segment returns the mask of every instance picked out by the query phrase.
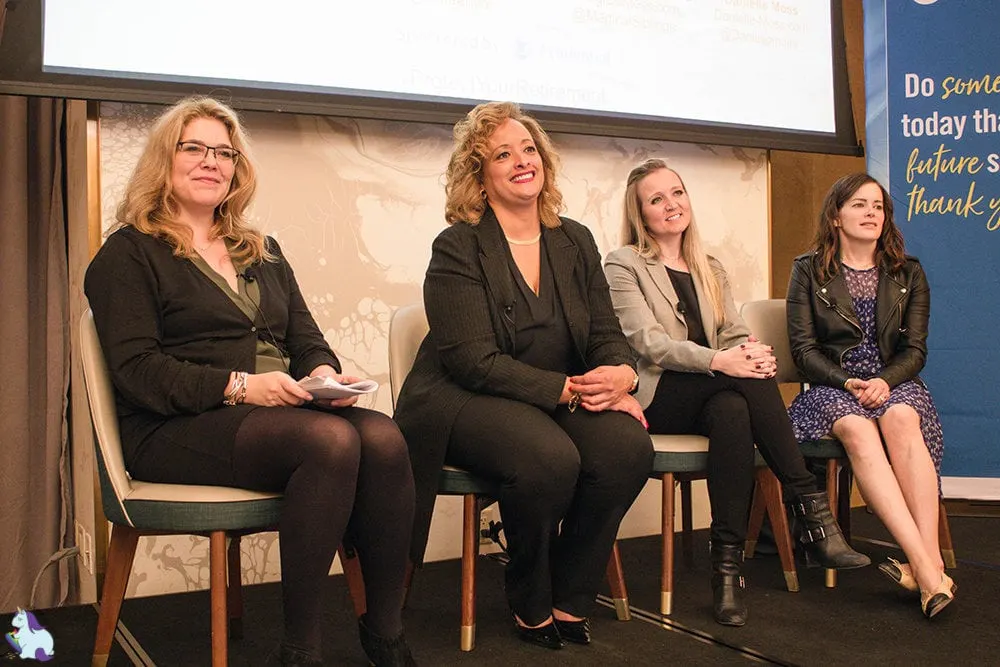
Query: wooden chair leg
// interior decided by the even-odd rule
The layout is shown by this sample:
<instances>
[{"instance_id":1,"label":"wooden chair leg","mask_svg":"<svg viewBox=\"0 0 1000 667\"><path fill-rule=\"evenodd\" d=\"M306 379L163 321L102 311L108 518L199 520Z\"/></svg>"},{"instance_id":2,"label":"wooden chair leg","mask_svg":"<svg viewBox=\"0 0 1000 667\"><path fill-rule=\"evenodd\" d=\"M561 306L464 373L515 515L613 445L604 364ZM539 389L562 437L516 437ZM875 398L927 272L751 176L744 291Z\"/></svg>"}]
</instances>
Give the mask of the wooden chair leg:
<instances>
[{"instance_id":1,"label":"wooden chair leg","mask_svg":"<svg viewBox=\"0 0 1000 667\"><path fill-rule=\"evenodd\" d=\"M662 475L662 492L661 527L662 549L661 574L661 592L660 611L661 615L668 616L672 613L672 606L674 554L674 475L668 472Z\"/></svg>"},{"instance_id":2,"label":"wooden chair leg","mask_svg":"<svg viewBox=\"0 0 1000 667\"><path fill-rule=\"evenodd\" d=\"M140 532L129 526L113 525L104 575L104 580L92 662L92 667L106 667L109 654L125 593Z\"/></svg>"},{"instance_id":3,"label":"wooden chair leg","mask_svg":"<svg viewBox=\"0 0 1000 667\"><path fill-rule=\"evenodd\" d=\"M228 649L227 616L226 603L227 599L226 548L226 535L224 531L213 531L210 535L210 579L212 667L228 667Z\"/></svg>"},{"instance_id":4,"label":"wooden chair leg","mask_svg":"<svg viewBox=\"0 0 1000 667\"><path fill-rule=\"evenodd\" d=\"M618 620L623 621L629 621L631 617L629 606L628 596L618 543L615 541L606 569L606 575Z\"/></svg>"},{"instance_id":5,"label":"wooden chair leg","mask_svg":"<svg viewBox=\"0 0 1000 667\"><path fill-rule=\"evenodd\" d=\"M243 638L243 609L241 555L240 549L241 538L238 534L230 537L227 553L228 586L227 591L227 610L229 622L229 638L238 640Z\"/></svg>"},{"instance_id":6,"label":"wooden chair leg","mask_svg":"<svg viewBox=\"0 0 1000 667\"><path fill-rule=\"evenodd\" d=\"M366 596L362 570L356 552L348 552L342 544L338 549L338 553L348 586L349 593L356 617L360 618L366 611Z\"/></svg>"},{"instance_id":7,"label":"wooden chair leg","mask_svg":"<svg viewBox=\"0 0 1000 667\"><path fill-rule=\"evenodd\" d=\"M793 545L786 511L784 507L780 482L769 468L758 468L757 473L756 495L762 497L767 510L784 575L788 592L796 592L800 591L793 553Z\"/></svg>"},{"instance_id":8,"label":"wooden chair leg","mask_svg":"<svg viewBox=\"0 0 1000 667\"><path fill-rule=\"evenodd\" d=\"M462 562L461 599L461 620L460 647L462 651L473 651L475 644L475 600L476 596L475 585L475 577L476 563L479 553L479 509L477 499L474 494L465 494L463 498L463 539Z\"/></svg>"},{"instance_id":9,"label":"wooden chair leg","mask_svg":"<svg viewBox=\"0 0 1000 667\"><path fill-rule=\"evenodd\" d=\"M680 480L681 502L682 534L681 533L682 548L685 566L689 568L693 567L693 525L692 512L693 514L692 502L691 481L688 479Z\"/></svg>"},{"instance_id":10,"label":"wooden chair leg","mask_svg":"<svg viewBox=\"0 0 1000 667\"><path fill-rule=\"evenodd\" d=\"M754 489L745 545L745 559L753 558L767 507L759 479L761 469L759 468L757 473L758 481Z\"/></svg>"},{"instance_id":11,"label":"wooden chair leg","mask_svg":"<svg viewBox=\"0 0 1000 667\"><path fill-rule=\"evenodd\" d=\"M838 463L837 459L828 459L826 465L826 483L829 507L835 519L838 519ZM825 574L825 587L832 588L836 587L837 575L836 570L832 569L826 569Z\"/></svg>"},{"instance_id":12,"label":"wooden chair leg","mask_svg":"<svg viewBox=\"0 0 1000 667\"><path fill-rule=\"evenodd\" d=\"M957 568L957 562L954 549L945 505L942 499L939 504L939 542L943 560L946 568Z\"/></svg>"}]
</instances>

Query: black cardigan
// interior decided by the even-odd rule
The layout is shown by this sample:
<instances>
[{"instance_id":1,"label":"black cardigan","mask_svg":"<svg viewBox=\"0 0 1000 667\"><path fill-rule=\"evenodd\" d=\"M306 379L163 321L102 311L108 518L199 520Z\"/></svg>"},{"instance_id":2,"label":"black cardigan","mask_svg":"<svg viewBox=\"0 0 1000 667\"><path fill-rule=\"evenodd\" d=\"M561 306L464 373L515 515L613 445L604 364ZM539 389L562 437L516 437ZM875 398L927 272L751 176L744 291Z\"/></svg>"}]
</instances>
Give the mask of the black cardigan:
<instances>
[{"instance_id":1,"label":"black cardigan","mask_svg":"<svg viewBox=\"0 0 1000 667\"><path fill-rule=\"evenodd\" d=\"M489 208L477 225L457 223L442 231L433 243L431 260L424 282L424 299L430 330L419 349L414 366L403 385L397 403L395 418L408 443L416 485L416 511L410 558L417 563L422 562L440 473L455 418L467 400L476 394L489 394L523 401L550 412L556 408L567 375L533 367L513 358L514 310L518 308L518 292L510 272L502 229ZM599 252L587 227L563 217L561 227L542 230L558 296L582 367L591 368L603 365L635 364L635 355L625 339L612 306Z\"/></svg>"},{"instance_id":2,"label":"black cardigan","mask_svg":"<svg viewBox=\"0 0 1000 667\"><path fill-rule=\"evenodd\" d=\"M85 290L115 390L126 464L135 458L150 435L176 418L217 410L217 419L199 421L203 431L192 435L217 443L219 457L229 461L238 425L254 406L222 406L223 394L232 370L254 372L257 339L271 341L267 328L290 359L291 376L300 378L325 363L340 371L340 363L327 344L302 297L292 271L275 240L267 238L268 247L279 261L259 263L248 269L260 288L260 311L252 322L228 296L188 259L174 256L171 245L126 225L108 237L86 271Z\"/></svg>"}]
</instances>

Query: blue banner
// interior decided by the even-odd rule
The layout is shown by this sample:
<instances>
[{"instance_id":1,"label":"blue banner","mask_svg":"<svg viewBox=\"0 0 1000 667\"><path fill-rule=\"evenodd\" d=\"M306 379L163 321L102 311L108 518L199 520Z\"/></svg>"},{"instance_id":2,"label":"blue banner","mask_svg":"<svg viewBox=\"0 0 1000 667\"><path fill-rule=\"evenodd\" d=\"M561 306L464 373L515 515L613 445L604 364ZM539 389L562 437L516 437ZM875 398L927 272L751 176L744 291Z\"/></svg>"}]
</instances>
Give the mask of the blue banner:
<instances>
[{"instance_id":1,"label":"blue banner","mask_svg":"<svg viewBox=\"0 0 1000 667\"><path fill-rule=\"evenodd\" d=\"M993 2L959 2L952 0L864 0L868 168L890 191L898 224L906 240L907 252L920 258L931 285L931 315L928 362L923 375L938 406L944 430L943 476L1000 479L1000 420L997 409L997 378L1000 373L1000 351L993 335L1000 330L1000 102L1000 4Z\"/></svg>"}]
</instances>

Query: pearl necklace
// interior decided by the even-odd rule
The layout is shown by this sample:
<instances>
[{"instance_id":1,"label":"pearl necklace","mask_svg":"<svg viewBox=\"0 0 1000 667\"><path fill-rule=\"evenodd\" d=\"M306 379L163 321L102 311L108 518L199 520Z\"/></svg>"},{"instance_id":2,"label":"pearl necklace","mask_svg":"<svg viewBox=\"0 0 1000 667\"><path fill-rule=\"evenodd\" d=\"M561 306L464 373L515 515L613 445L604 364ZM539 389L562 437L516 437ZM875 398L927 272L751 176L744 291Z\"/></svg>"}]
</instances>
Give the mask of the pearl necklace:
<instances>
[{"instance_id":1,"label":"pearl necklace","mask_svg":"<svg viewBox=\"0 0 1000 667\"><path fill-rule=\"evenodd\" d=\"M505 235L505 238L509 244L513 245L524 246L530 246L535 244L539 242L541 238L542 233L540 232L536 236L530 239L526 240L518 240L510 238Z\"/></svg>"}]
</instances>

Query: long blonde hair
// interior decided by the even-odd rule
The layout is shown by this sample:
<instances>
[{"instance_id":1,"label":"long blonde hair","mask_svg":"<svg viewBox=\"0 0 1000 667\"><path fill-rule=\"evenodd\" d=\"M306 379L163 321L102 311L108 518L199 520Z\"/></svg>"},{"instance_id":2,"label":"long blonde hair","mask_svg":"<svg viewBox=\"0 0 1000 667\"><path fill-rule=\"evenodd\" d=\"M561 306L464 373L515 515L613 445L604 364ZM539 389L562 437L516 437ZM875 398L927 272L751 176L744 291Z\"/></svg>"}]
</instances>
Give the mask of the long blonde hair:
<instances>
[{"instance_id":1,"label":"long blonde hair","mask_svg":"<svg viewBox=\"0 0 1000 667\"><path fill-rule=\"evenodd\" d=\"M455 147L450 158L446 173L446 195L445 218L450 225L459 222L477 225L485 211L487 203L483 193L483 167L488 151L488 140L495 130L508 119L518 121L528 130L541 158L544 171L544 184L538 198L538 207L541 223L553 229L561 224L559 215L563 209L563 197L556 184L560 162L551 140L535 119L523 112L517 104L512 102L490 102L479 104L454 126Z\"/></svg>"},{"instance_id":2,"label":"long blonde hair","mask_svg":"<svg viewBox=\"0 0 1000 667\"><path fill-rule=\"evenodd\" d=\"M224 199L216 208L212 233L227 240L232 260L236 266L263 260L270 261L275 258L266 250L264 235L248 224L246 214L255 194L257 183L256 173L246 134L235 111L217 100L206 97L192 97L180 101L162 114L155 123L128 183L116 214L117 222L166 241L173 247L175 256L186 256L194 253L191 229L177 220L178 207L172 189L172 172L177 143L188 123L199 118L210 118L222 122L229 132L231 143L241 154L235 165L229 191Z\"/></svg>"},{"instance_id":3,"label":"long blonde hair","mask_svg":"<svg viewBox=\"0 0 1000 667\"><path fill-rule=\"evenodd\" d=\"M654 158L646 160L631 170L627 178L627 186L624 200L621 239L622 245L634 248L639 255L645 258L659 258L660 253L659 246L648 230L642 215L642 205L638 192L638 184L651 173L661 170L666 170L675 173L686 193L687 189L680 174L667 166L665 160ZM725 323L725 311L722 299L722 287L703 248L692 208L690 223L682 235L681 253L691 272L693 277L701 287L703 293L708 295L716 321L720 326Z\"/></svg>"}]
</instances>

